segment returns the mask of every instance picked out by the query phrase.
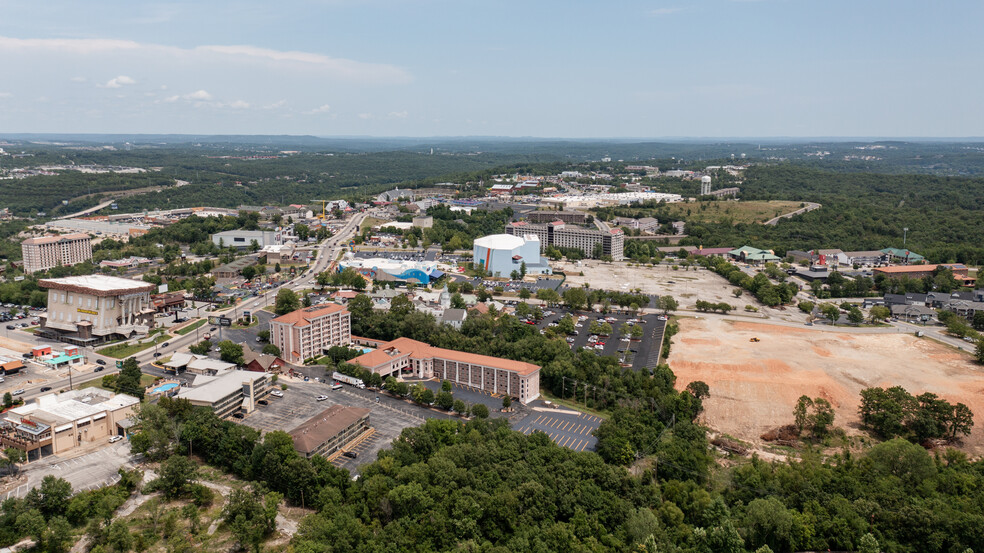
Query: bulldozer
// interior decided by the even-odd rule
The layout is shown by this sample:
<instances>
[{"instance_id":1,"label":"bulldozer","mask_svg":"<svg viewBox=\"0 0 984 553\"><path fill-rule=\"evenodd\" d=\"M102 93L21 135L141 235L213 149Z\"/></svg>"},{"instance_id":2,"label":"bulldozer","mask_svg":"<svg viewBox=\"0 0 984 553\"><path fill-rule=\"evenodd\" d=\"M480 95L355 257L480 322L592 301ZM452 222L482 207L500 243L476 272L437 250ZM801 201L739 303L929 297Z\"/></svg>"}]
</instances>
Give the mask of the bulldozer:
<instances>
[{"instance_id":1,"label":"bulldozer","mask_svg":"<svg viewBox=\"0 0 984 553\"><path fill-rule=\"evenodd\" d=\"M760 339L757 337L752 337L751 339L750 337L750 342L760 342Z\"/></svg>"}]
</instances>

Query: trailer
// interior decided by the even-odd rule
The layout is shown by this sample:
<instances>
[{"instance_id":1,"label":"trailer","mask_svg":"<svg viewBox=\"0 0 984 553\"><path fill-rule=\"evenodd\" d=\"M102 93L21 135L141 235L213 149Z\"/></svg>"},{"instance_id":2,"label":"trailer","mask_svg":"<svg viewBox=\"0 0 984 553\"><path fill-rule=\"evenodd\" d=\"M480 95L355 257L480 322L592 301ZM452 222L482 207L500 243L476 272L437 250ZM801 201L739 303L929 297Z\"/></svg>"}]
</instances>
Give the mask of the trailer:
<instances>
[{"instance_id":1,"label":"trailer","mask_svg":"<svg viewBox=\"0 0 984 553\"><path fill-rule=\"evenodd\" d=\"M360 379L346 375L345 375L337 371L333 373L332 378L336 381L348 384L356 387L362 389L366 388L364 382Z\"/></svg>"}]
</instances>

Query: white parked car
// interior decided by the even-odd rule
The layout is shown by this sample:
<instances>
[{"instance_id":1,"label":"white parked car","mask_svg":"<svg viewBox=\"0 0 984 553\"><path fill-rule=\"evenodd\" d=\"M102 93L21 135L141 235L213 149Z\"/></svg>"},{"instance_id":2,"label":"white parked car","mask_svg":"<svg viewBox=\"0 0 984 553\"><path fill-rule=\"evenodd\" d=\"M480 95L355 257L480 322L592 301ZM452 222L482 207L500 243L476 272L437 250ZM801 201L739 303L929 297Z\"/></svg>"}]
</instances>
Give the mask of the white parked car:
<instances>
[{"instance_id":1,"label":"white parked car","mask_svg":"<svg viewBox=\"0 0 984 553\"><path fill-rule=\"evenodd\" d=\"M284 393L282 391L278 390L273 390L275 391L271 391L270 395L274 396L275 397L284 397Z\"/></svg>"},{"instance_id":2,"label":"white parked car","mask_svg":"<svg viewBox=\"0 0 984 553\"><path fill-rule=\"evenodd\" d=\"M117 435L110 437L109 442L110 443L114 443L119 441L123 439L123 437L118 435Z\"/></svg>"},{"instance_id":3,"label":"white parked car","mask_svg":"<svg viewBox=\"0 0 984 553\"><path fill-rule=\"evenodd\" d=\"M324 395L319 395L316 399L318 401L328 400L328 397Z\"/></svg>"}]
</instances>

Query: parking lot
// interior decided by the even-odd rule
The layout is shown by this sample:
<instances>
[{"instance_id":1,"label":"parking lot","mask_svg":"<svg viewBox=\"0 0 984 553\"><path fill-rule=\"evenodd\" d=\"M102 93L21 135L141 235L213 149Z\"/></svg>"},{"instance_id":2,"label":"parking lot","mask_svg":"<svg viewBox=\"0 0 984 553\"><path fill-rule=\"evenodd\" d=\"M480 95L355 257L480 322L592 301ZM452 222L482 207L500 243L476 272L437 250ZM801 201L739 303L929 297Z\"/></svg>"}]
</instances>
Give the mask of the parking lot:
<instances>
[{"instance_id":1,"label":"parking lot","mask_svg":"<svg viewBox=\"0 0 984 553\"><path fill-rule=\"evenodd\" d=\"M452 394L455 399L464 401L467 405L480 404L484 404L494 413L502 409L503 394L496 394L476 388L456 384L452 384ZM433 380L420 382L435 393L435 394L441 390L441 382Z\"/></svg>"},{"instance_id":2,"label":"parking lot","mask_svg":"<svg viewBox=\"0 0 984 553\"><path fill-rule=\"evenodd\" d=\"M600 426L602 419L592 415L565 410L551 411L545 408L535 408L531 414L513 425L514 429L527 435L537 431L545 432L557 445L576 451L593 451L597 444L597 438L591 433Z\"/></svg>"},{"instance_id":3,"label":"parking lot","mask_svg":"<svg viewBox=\"0 0 984 553\"><path fill-rule=\"evenodd\" d=\"M0 498L5 500L14 497L23 498L31 488L38 487L45 476L51 475L68 480L75 492L94 489L114 483L119 480L118 468L131 465L135 462L131 455L128 441L124 440L113 444L109 444L91 453L70 458L55 456L49 456L28 464L22 470L18 481L15 486L0 493Z\"/></svg>"},{"instance_id":4,"label":"parking lot","mask_svg":"<svg viewBox=\"0 0 984 553\"><path fill-rule=\"evenodd\" d=\"M355 459L340 456L332 463L355 473L360 465L374 461L379 450L390 445L393 439L397 438L404 428L421 425L428 418L445 418L445 415L385 396L378 396L370 390L361 390L347 386L339 390L331 390L330 385L314 382L302 382L281 380L289 385L282 398L267 396L268 406L261 406L240 422L263 432L278 430L289 432L307 420L336 404L370 409L370 426L375 429L374 434L353 449L359 456ZM327 400L317 401L319 395L327 396Z\"/></svg>"},{"instance_id":5,"label":"parking lot","mask_svg":"<svg viewBox=\"0 0 984 553\"><path fill-rule=\"evenodd\" d=\"M575 322L581 326L575 328L576 333L569 342L572 348L588 348L600 355L615 356L622 362L629 365L635 370L653 369L658 362L659 354L666 322L662 320L656 315L648 315L637 317L631 315L615 314L603 315L596 313L584 313L587 319L579 321L575 312ZM606 337L598 335L595 342L590 341L592 334L588 331L592 322L600 317L607 318L612 328L612 334ZM643 329L643 338L634 341L628 336L623 336L621 330L622 324L634 319L638 320ZM566 309L554 308L552 314L544 317L536 326L542 330L554 322L559 321L569 313ZM600 343L605 343L599 348L594 346Z\"/></svg>"}]
</instances>

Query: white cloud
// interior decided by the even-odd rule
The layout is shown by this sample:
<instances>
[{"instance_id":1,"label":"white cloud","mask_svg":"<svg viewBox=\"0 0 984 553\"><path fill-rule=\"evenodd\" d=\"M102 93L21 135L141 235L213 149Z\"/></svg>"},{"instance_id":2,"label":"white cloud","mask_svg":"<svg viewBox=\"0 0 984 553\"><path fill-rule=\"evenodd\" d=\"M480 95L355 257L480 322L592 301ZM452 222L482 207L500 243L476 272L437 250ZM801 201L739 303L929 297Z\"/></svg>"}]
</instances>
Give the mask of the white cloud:
<instances>
[{"instance_id":1,"label":"white cloud","mask_svg":"<svg viewBox=\"0 0 984 553\"><path fill-rule=\"evenodd\" d=\"M213 96L208 92L204 90L197 90L197 91L182 95L175 95L165 98L164 102L172 103L180 100L193 101L209 101L213 99Z\"/></svg>"},{"instance_id":2,"label":"white cloud","mask_svg":"<svg viewBox=\"0 0 984 553\"><path fill-rule=\"evenodd\" d=\"M310 72L348 81L382 83L388 84L409 82L412 77L403 69L389 64L367 63L310 52L273 50L246 45L203 45L191 48L184 48L125 40L105 39L23 39L0 36L0 53L23 55L33 52L44 52L70 54L76 56L96 55L104 57L110 54L126 54L128 59L141 59L149 63L165 61L176 61L188 65L237 62L250 65L266 65Z\"/></svg>"},{"instance_id":3,"label":"white cloud","mask_svg":"<svg viewBox=\"0 0 984 553\"><path fill-rule=\"evenodd\" d=\"M248 102L241 100L236 100L222 105L219 107L227 107L233 109L247 109L251 106Z\"/></svg>"},{"instance_id":4,"label":"white cloud","mask_svg":"<svg viewBox=\"0 0 984 553\"><path fill-rule=\"evenodd\" d=\"M683 11L683 8L658 8L650 11L650 15L660 17L658 16L662 16L671 15Z\"/></svg>"},{"instance_id":5,"label":"white cloud","mask_svg":"<svg viewBox=\"0 0 984 553\"><path fill-rule=\"evenodd\" d=\"M390 118L403 119L404 119L408 117L408 113L405 109L404 111L396 112L390 112L389 115Z\"/></svg>"},{"instance_id":6,"label":"white cloud","mask_svg":"<svg viewBox=\"0 0 984 553\"><path fill-rule=\"evenodd\" d=\"M358 113L358 118L365 120L372 119L373 115L370 113Z\"/></svg>"},{"instance_id":7,"label":"white cloud","mask_svg":"<svg viewBox=\"0 0 984 553\"><path fill-rule=\"evenodd\" d=\"M74 77L73 76L70 80L71 82L82 83L86 82L88 80L84 77L78 76Z\"/></svg>"},{"instance_id":8,"label":"white cloud","mask_svg":"<svg viewBox=\"0 0 984 553\"><path fill-rule=\"evenodd\" d=\"M124 75L120 75L110 80L102 86L106 88L120 88L125 85L132 85L136 84L136 81L130 77Z\"/></svg>"},{"instance_id":9,"label":"white cloud","mask_svg":"<svg viewBox=\"0 0 984 553\"><path fill-rule=\"evenodd\" d=\"M271 110L280 108L286 106L287 101L283 99L263 106L263 109Z\"/></svg>"},{"instance_id":10,"label":"white cloud","mask_svg":"<svg viewBox=\"0 0 984 553\"><path fill-rule=\"evenodd\" d=\"M305 113L312 115L330 113L330 104L324 104Z\"/></svg>"},{"instance_id":11,"label":"white cloud","mask_svg":"<svg viewBox=\"0 0 984 553\"><path fill-rule=\"evenodd\" d=\"M0 99L13 97L13 94L9 92L0 92Z\"/></svg>"}]
</instances>

